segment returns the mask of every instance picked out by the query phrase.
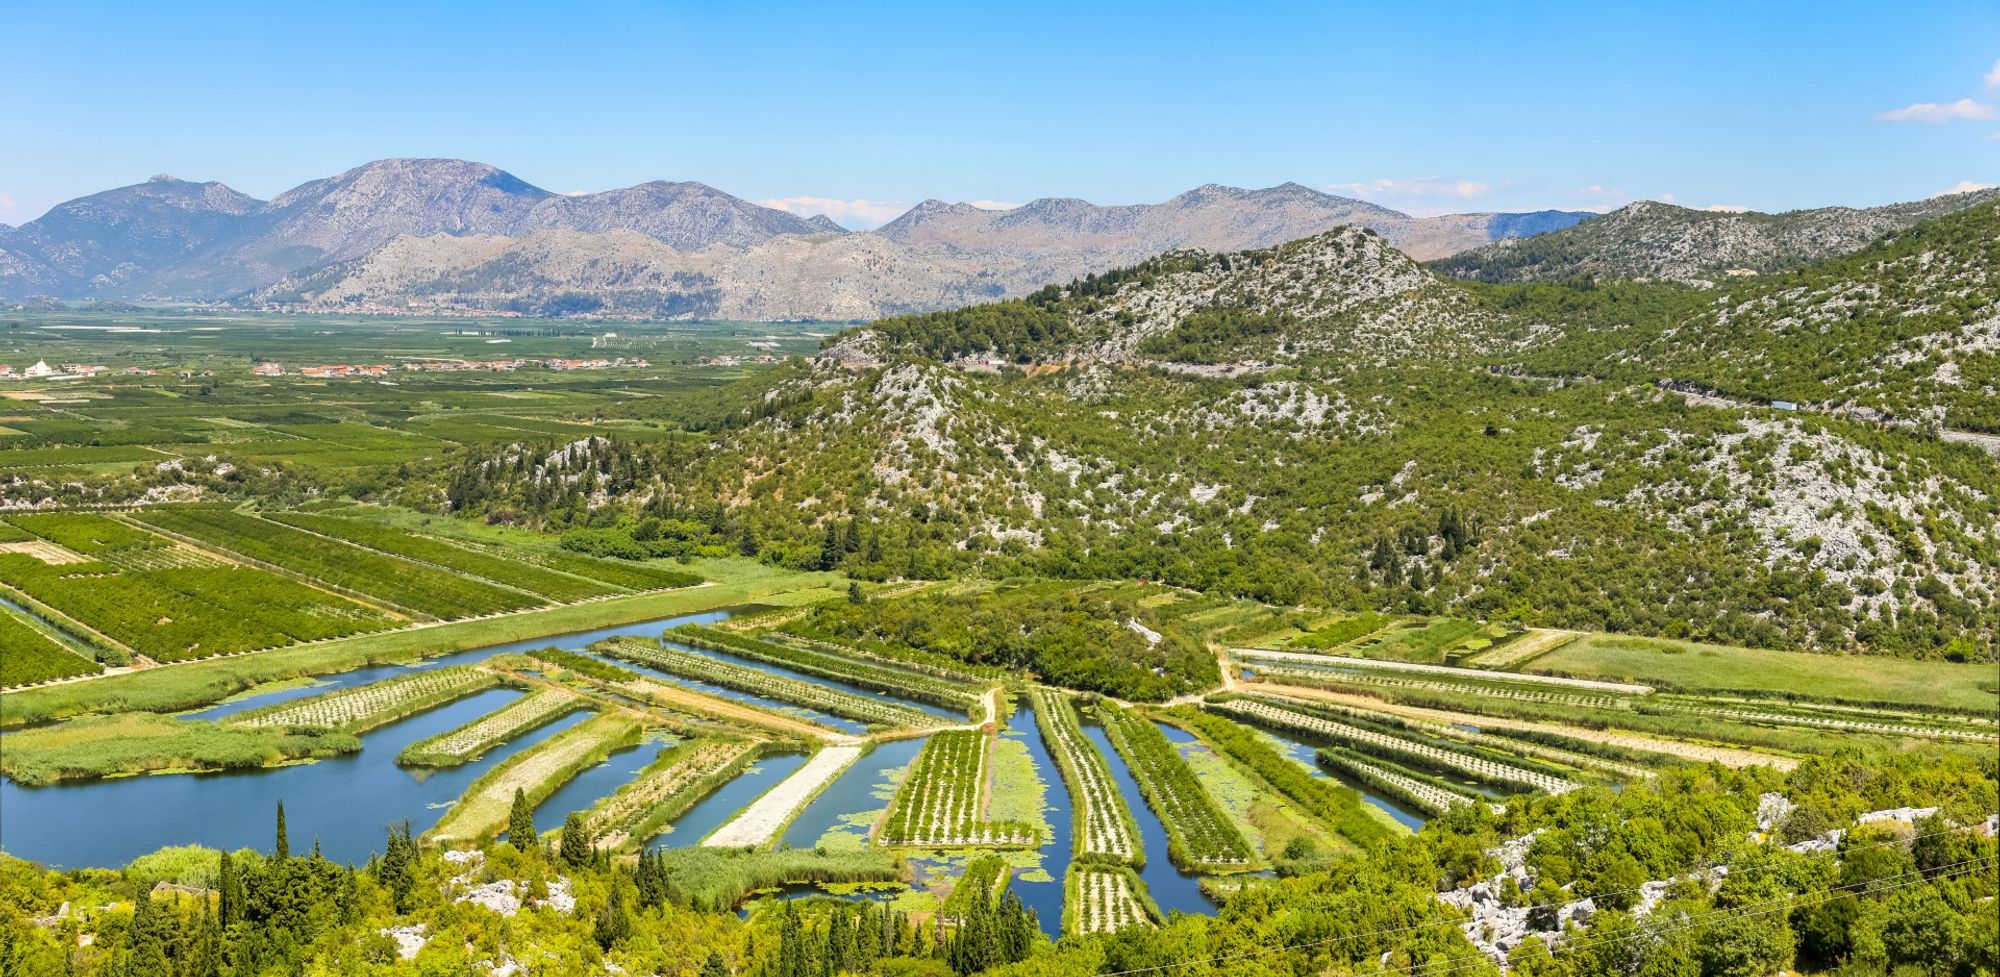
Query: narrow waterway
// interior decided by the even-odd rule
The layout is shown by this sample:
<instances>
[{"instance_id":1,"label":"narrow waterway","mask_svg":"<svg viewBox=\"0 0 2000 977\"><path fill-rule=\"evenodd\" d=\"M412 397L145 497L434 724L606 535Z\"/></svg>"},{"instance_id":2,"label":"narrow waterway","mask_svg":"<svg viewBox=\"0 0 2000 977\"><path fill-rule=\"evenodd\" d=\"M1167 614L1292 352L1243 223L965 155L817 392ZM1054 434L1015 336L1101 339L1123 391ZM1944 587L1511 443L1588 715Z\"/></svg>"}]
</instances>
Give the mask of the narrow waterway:
<instances>
[{"instance_id":1,"label":"narrow waterway","mask_svg":"<svg viewBox=\"0 0 2000 977\"><path fill-rule=\"evenodd\" d=\"M33 789L0 780L0 851L60 868L111 867L167 845L199 844L217 848L270 848L275 805L285 802L294 850L306 850L317 836L328 858L359 862L383 847L389 825L407 820L415 834L427 830L474 779L500 761L588 718L581 711L498 747L474 763L442 770L406 770L394 762L405 745L460 726L504 705L522 693L507 689L491 689L367 733L358 754L283 767L208 774L165 774L62 783ZM682 623L710 623L728 618L725 610L470 649L405 665L377 666L326 676L318 684L253 694L191 715L207 719L421 670L473 663L498 654L555 647L579 652L599 640L622 635L657 636L663 629ZM610 792L652 758L653 750L644 746L612 756L551 796L537 814L537 823L552 828L567 814Z\"/></svg>"},{"instance_id":2,"label":"narrow waterway","mask_svg":"<svg viewBox=\"0 0 2000 977\"><path fill-rule=\"evenodd\" d=\"M1307 768L1315 776L1326 778L1356 791L1366 803L1380 810L1412 831L1420 831L1428 819L1422 812L1377 793L1370 787L1360 782L1320 767L1317 761L1317 747L1283 733L1253 727L1276 749Z\"/></svg>"},{"instance_id":3,"label":"narrow waterway","mask_svg":"<svg viewBox=\"0 0 2000 977\"><path fill-rule=\"evenodd\" d=\"M1178 912L1212 914L1217 906L1202 890L1197 876L1183 873L1174 867L1168 856L1168 839L1163 824L1146 803L1128 767L1110 742L1102 727L1091 722L1083 726L1085 733L1108 760L1115 781L1138 826L1146 862L1139 873L1155 903L1164 913Z\"/></svg>"},{"instance_id":4,"label":"narrow waterway","mask_svg":"<svg viewBox=\"0 0 2000 977\"><path fill-rule=\"evenodd\" d=\"M1017 875L1012 884L1022 901L1036 911L1041 928L1053 939L1060 938L1066 873L1073 857L1073 804L1067 787L1037 728L1034 713L1027 702L1019 701L1009 722L1007 737L1025 743L1031 759L1043 781L1045 817L1052 831L1040 849L1042 867L1051 878L1046 881L1025 881Z\"/></svg>"},{"instance_id":5,"label":"narrow waterway","mask_svg":"<svg viewBox=\"0 0 2000 977\"><path fill-rule=\"evenodd\" d=\"M904 739L881 743L846 769L799 813L780 838L783 846L800 849L816 847L828 832L838 828L849 834L865 838L868 825L888 804L898 777L921 750L926 739Z\"/></svg>"},{"instance_id":6,"label":"narrow waterway","mask_svg":"<svg viewBox=\"0 0 2000 977\"><path fill-rule=\"evenodd\" d=\"M804 765L807 758L799 754L782 754L760 758L736 777L685 812L662 834L648 843L651 848L689 847L697 843L753 801Z\"/></svg>"},{"instance_id":7,"label":"narrow waterway","mask_svg":"<svg viewBox=\"0 0 2000 977\"><path fill-rule=\"evenodd\" d=\"M590 713L578 712L495 749L474 763L441 770L411 772L395 765L395 757L407 745L453 728L501 707L522 693L506 689L491 689L370 732L360 753L306 764L239 772L140 776L31 788L0 782L0 850L62 868L116 866L165 846L195 844L224 849L271 849L276 804L284 802L293 851L308 850L316 837L330 859L359 863L383 848L389 826L406 820L415 834L428 830L474 779L504 759L586 719Z\"/></svg>"},{"instance_id":8,"label":"narrow waterway","mask_svg":"<svg viewBox=\"0 0 2000 977\"><path fill-rule=\"evenodd\" d=\"M599 641L626 636L657 637L664 629L682 624L706 624L724 620L731 616L728 611L720 610L703 613L533 639L467 650L408 663L375 666L319 677L313 685L250 694L204 709L182 714L184 718L214 719L251 709L340 689L368 684L410 672L479 662L499 654L527 652L551 647L580 652Z\"/></svg>"}]
</instances>

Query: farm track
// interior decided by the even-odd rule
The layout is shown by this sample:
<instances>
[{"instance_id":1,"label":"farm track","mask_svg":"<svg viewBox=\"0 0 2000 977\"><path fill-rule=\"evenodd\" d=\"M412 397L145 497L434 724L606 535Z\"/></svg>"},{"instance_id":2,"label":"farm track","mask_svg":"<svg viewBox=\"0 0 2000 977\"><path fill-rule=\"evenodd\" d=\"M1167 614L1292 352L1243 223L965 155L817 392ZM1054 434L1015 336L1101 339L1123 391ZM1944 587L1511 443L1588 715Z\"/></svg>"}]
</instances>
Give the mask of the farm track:
<instances>
[{"instance_id":1,"label":"farm track","mask_svg":"<svg viewBox=\"0 0 2000 977\"><path fill-rule=\"evenodd\" d=\"M865 753L862 746L841 745L823 748L798 770L763 794L700 843L706 847L759 847L769 843L784 826L818 793Z\"/></svg>"},{"instance_id":2,"label":"farm track","mask_svg":"<svg viewBox=\"0 0 2000 977\"><path fill-rule=\"evenodd\" d=\"M1240 648L1231 650L1235 657L1299 663L1337 669L1361 669L1394 671L1456 677L1472 681L1504 681L1637 696L1647 695L1655 691L1651 686L1519 673L1502 673L1450 666L1384 660Z\"/></svg>"},{"instance_id":3,"label":"farm track","mask_svg":"<svg viewBox=\"0 0 2000 977\"><path fill-rule=\"evenodd\" d=\"M1700 762L1716 762L1733 767L1764 765L1789 771L1799 764L1794 758L1731 747L1706 745L1626 731L1596 729L1545 722L1521 720L1389 703L1367 696L1305 687L1255 682L1245 687L1262 693L1304 700L1337 703L1365 711L1446 724L1460 723L1477 727L1547 733L1641 752L1665 755Z\"/></svg>"},{"instance_id":4,"label":"farm track","mask_svg":"<svg viewBox=\"0 0 2000 977\"><path fill-rule=\"evenodd\" d=\"M782 737L824 741L831 744L849 744L860 742L861 738L823 726L673 685L649 678L615 687L644 701L658 701L697 715L704 715L740 726L748 726L776 733Z\"/></svg>"}]
</instances>

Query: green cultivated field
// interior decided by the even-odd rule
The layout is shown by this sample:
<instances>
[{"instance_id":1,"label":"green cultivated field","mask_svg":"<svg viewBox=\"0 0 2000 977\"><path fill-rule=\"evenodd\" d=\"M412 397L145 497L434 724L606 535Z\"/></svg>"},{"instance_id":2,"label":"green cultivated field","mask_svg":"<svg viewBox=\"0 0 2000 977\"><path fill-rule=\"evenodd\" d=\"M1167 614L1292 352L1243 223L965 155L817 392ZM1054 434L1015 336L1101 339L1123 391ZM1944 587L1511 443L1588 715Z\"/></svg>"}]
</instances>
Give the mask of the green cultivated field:
<instances>
[{"instance_id":1,"label":"green cultivated field","mask_svg":"<svg viewBox=\"0 0 2000 977\"><path fill-rule=\"evenodd\" d=\"M1995 696L2000 679L1991 664L1962 664L1868 656L1831 656L1733 647L1593 633L1532 661L1527 671L1583 678L1639 682L1667 689L1704 692L1723 691L1923 707L1992 714L2000 705Z\"/></svg>"},{"instance_id":2,"label":"green cultivated field","mask_svg":"<svg viewBox=\"0 0 2000 977\"><path fill-rule=\"evenodd\" d=\"M166 712L187 710L214 703L257 685L387 663L402 662L474 648L742 605L795 605L830 599L840 594L845 582L833 574L791 572L744 559L696 560L688 569L714 581L706 586L634 595L487 619L401 630L243 656L185 663L76 683L0 693L0 725L11 726L82 714L135 710Z\"/></svg>"}]
</instances>

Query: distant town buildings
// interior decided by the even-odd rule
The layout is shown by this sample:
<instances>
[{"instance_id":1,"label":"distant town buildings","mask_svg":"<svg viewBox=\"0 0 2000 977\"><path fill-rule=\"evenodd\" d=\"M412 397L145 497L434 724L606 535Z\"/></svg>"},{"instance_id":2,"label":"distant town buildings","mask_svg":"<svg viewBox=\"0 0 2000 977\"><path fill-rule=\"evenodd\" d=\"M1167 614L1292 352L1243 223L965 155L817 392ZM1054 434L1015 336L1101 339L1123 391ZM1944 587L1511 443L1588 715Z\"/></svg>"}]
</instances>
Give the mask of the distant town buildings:
<instances>
[{"instance_id":1,"label":"distant town buildings","mask_svg":"<svg viewBox=\"0 0 2000 977\"><path fill-rule=\"evenodd\" d=\"M395 365L326 364L299 368L297 376L315 379L330 379L356 377L383 377L396 370L408 372L458 372L481 371L509 372L530 367L536 367L558 371L591 370L618 368L646 368L651 365L646 359L621 357L613 359L598 358L582 359L555 358L543 360L509 359L483 360L415 360ZM251 374L262 377L278 377L288 375L282 364L273 362L253 364Z\"/></svg>"}]
</instances>

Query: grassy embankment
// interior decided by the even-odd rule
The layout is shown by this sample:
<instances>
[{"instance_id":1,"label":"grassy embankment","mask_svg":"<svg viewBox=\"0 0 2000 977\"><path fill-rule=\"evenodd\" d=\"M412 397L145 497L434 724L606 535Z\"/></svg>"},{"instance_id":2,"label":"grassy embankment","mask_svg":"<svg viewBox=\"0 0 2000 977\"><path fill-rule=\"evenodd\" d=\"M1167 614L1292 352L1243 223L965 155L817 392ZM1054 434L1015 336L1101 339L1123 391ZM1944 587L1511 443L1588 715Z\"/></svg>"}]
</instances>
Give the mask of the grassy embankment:
<instances>
[{"instance_id":1,"label":"grassy embankment","mask_svg":"<svg viewBox=\"0 0 2000 977\"><path fill-rule=\"evenodd\" d=\"M38 786L64 779L88 778L167 770L213 770L258 767L309 757L323 757L358 751L362 744L353 734L327 729L268 728L183 720L143 713L90 718L8 734L0 754L0 771L24 786Z\"/></svg>"},{"instance_id":2,"label":"grassy embankment","mask_svg":"<svg viewBox=\"0 0 2000 977\"><path fill-rule=\"evenodd\" d=\"M831 849L787 849L769 850L692 847L668 849L665 853L669 894L673 900L703 911L726 911L754 892L791 883L847 883L907 881L908 865L892 853L872 847Z\"/></svg>"},{"instance_id":3,"label":"grassy embankment","mask_svg":"<svg viewBox=\"0 0 2000 977\"><path fill-rule=\"evenodd\" d=\"M1532 661L1524 671L1581 678L1644 682L1665 690L1756 695L1936 709L1990 715L2000 710L2000 677L1992 664L1966 664L1873 656L1842 656L1754 649L1607 634L1589 634Z\"/></svg>"},{"instance_id":4,"label":"grassy embankment","mask_svg":"<svg viewBox=\"0 0 2000 977\"><path fill-rule=\"evenodd\" d=\"M530 805L538 805L579 773L622 747L635 745L642 733L639 724L621 716L597 716L509 758L474 781L427 835L434 840L484 842L505 829L516 790L523 791Z\"/></svg>"},{"instance_id":5,"label":"grassy embankment","mask_svg":"<svg viewBox=\"0 0 2000 977\"><path fill-rule=\"evenodd\" d=\"M789 605L810 603L838 596L843 590L841 578L831 574L787 571L746 560L697 560L690 568L711 581L704 586L621 597L477 620L399 630L263 652L160 667L72 683L0 693L0 728L72 716L125 711L171 712L203 707L260 684L417 659L482 647L753 603Z\"/></svg>"}]
</instances>

